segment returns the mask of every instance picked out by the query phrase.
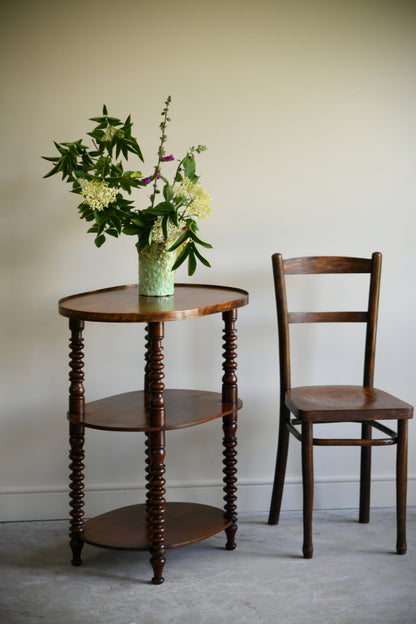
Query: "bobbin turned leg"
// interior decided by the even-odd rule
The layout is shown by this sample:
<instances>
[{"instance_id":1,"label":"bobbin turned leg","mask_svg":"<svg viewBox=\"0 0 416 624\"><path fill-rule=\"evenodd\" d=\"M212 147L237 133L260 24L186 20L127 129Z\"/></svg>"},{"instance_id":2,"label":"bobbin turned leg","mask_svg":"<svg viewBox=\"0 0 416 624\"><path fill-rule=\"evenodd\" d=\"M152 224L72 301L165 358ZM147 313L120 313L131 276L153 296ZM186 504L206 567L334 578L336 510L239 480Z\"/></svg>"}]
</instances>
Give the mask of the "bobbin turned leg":
<instances>
[{"instance_id":1,"label":"bobbin turned leg","mask_svg":"<svg viewBox=\"0 0 416 624\"><path fill-rule=\"evenodd\" d=\"M147 471L148 490L147 499L147 513L150 538L150 549L151 557L150 561L154 574L152 580L153 584L161 584L164 580L162 575L164 566L166 561L165 556L166 551L165 538L165 525L166 505L165 494L165 437L164 430L148 432L147 439L148 454ZM150 385L149 409L150 415L150 422L152 427L165 427L165 405L163 393L164 389L163 356L162 342L164 335L164 329L163 322L148 323L148 337L149 345L147 351L147 379Z\"/></svg>"},{"instance_id":2,"label":"bobbin turned leg","mask_svg":"<svg viewBox=\"0 0 416 624\"><path fill-rule=\"evenodd\" d=\"M149 332L149 325L147 324L145 328L145 363L144 386L145 405L147 409L149 409L150 393L150 388L151 344ZM150 439L149 441L150 433L145 431L145 459L146 487L147 522L147 526L149 527L149 518L148 509L150 486L150 467L151 463L150 452Z\"/></svg>"},{"instance_id":3,"label":"bobbin turned leg","mask_svg":"<svg viewBox=\"0 0 416 624\"><path fill-rule=\"evenodd\" d=\"M71 518L70 523L70 545L72 552L72 565L77 566L82 564L81 553L84 542L83 537L84 529L83 529L84 483L84 477L83 473L84 467L83 461L84 457L83 444L84 446L84 427L72 424L70 426L70 476L70 503L71 509L70 514Z\"/></svg>"},{"instance_id":4,"label":"bobbin turned leg","mask_svg":"<svg viewBox=\"0 0 416 624\"><path fill-rule=\"evenodd\" d=\"M72 552L72 565L77 566L82 564L81 553L84 542L83 536L84 532L83 524L84 488L84 476L83 471L85 467L83 463L84 459L84 427L77 423L70 422L69 428L70 450L70 508L70 545ZM70 352L70 371L69 406L68 415L78 420L84 413L85 403L83 382L84 378L83 365L83 345L82 332L85 322L74 319L70 319L69 324L71 333Z\"/></svg>"},{"instance_id":5,"label":"bobbin turned leg","mask_svg":"<svg viewBox=\"0 0 416 624\"><path fill-rule=\"evenodd\" d=\"M236 437L237 425L237 411L223 417L223 430L224 434L223 441L224 487L225 496L224 517L232 522L226 530L227 539L226 550L232 550L236 548L235 536L237 529L237 514L236 497L237 487L236 449L237 441ZM238 399L237 379L236 372L237 367L236 356L236 334L235 324L237 317L237 310L232 310L223 313L224 327L223 335L224 339L223 364L224 374L222 380L222 401L237 405Z\"/></svg>"},{"instance_id":6,"label":"bobbin turned leg","mask_svg":"<svg viewBox=\"0 0 416 624\"><path fill-rule=\"evenodd\" d=\"M150 562L152 566L154 574L152 581L153 584L159 584L163 583L164 579L162 575L164 566L166 562L165 555L166 550L165 541L165 516L166 510L165 505L166 501L164 497L165 493L165 478L164 480L165 466L164 462L165 454L165 440L164 431L158 432L151 432L149 436L150 469L150 473L148 502L149 524L151 540L151 545L149 550L151 554Z\"/></svg>"}]
</instances>

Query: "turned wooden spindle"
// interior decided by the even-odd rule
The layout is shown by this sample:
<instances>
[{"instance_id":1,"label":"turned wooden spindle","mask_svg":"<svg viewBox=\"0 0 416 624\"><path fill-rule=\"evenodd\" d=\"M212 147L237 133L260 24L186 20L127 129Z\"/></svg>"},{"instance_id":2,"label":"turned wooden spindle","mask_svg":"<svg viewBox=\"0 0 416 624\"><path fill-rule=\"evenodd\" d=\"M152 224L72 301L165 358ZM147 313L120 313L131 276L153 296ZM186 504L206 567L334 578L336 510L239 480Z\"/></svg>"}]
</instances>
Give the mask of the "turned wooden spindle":
<instances>
[{"instance_id":1,"label":"turned wooden spindle","mask_svg":"<svg viewBox=\"0 0 416 624\"><path fill-rule=\"evenodd\" d=\"M237 507L236 503L237 481L237 452L236 448L237 442L236 434L237 428L237 411L223 417L223 449L224 494L224 517L231 522L226 531L227 538L226 549L231 550L236 548L235 536L237 529ZM237 371L237 360L236 345L237 335L235 324L237 317L237 310L232 310L223 313L224 327L223 335L224 339L223 363L222 394L223 401L236 404L238 400Z\"/></svg>"},{"instance_id":2,"label":"turned wooden spindle","mask_svg":"<svg viewBox=\"0 0 416 624\"><path fill-rule=\"evenodd\" d=\"M144 380L144 391L146 395L150 392L150 369L151 347L151 342L149 332L149 324L146 324L145 329L145 357Z\"/></svg>"},{"instance_id":3,"label":"turned wooden spindle","mask_svg":"<svg viewBox=\"0 0 416 624\"><path fill-rule=\"evenodd\" d=\"M145 357L144 380L144 398L145 406L149 409L150 391L150 371L151 361L150 363L151 355L151 342L149 334L149 324L146 324L145 329ZM147 515L147 525L149 526L148 508L150 484L150 450L149 433L145 431L145 461L146 487L145 485L146 493Z\"/></svg>"},{"instance_id":4,"label":"turned wooden spindle","mask_svg":"<svg viewBox=\"0 0 416 624\"><path fill-rule=\"evenodd\" d=\"M163 430L148 432L148 496L147 500L148 506L148 519L150 534L150 549L151 557L150 562L153 568L154 576L151 581L155 584L161 584L164 580L162 574L165 563L166 539L165 517L166 513L165 486L165 434ZM149 345L148 349L149 359L148 375L150 394L149 404L150 424L155 427L164 427L165 423L164 379L163 348L162 343L164 335L164 322L149 323L148 332Z\"/></svg>"},{"instance_id":5,"label":"turned wooden spindle","mask_svg":"<svg viewBox=\"0 0 416 624\"><path fill-rule=\"evenodd\" d=\"M84 491L84 426L70 422L69 429L70 453L70 508L70 545L72 552L72 565L77 566L82 564L81 554L83 543L84 527L83 523ZM69 324L71 333L70 350L70 370L69 377L70 381L69 394L69 415L80 417L84 414L85 405L83 379L84 381L83 344L82 332L84 327L84 322L76 319L70 319Z\"/></svg>"}]
</instances>

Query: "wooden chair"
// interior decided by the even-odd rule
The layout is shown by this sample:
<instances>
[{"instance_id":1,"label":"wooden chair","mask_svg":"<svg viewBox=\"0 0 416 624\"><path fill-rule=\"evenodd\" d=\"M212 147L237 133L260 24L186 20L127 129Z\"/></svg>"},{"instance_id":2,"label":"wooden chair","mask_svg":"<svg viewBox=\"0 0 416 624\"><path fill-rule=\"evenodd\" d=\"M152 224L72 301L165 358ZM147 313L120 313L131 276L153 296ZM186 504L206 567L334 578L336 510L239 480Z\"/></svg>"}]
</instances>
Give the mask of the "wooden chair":
<instances>
[{"instance_id":1,"label":"wooden chair","mask_svg":"<svg viewBox=\"0 0 416 624\"><path fill-rule=\"evenodd\" d=\"M311 558L313 553L312 534L312 516L314 483L313 464L313 445L342 446L361 446L361 460L359 522L365 523L369 522L371 462L371 446L397 444L396 484L397 488L397 554L406 554L407 439L408 419L413 418L413 407L393 396L373 387L376 334L379 298L381 264L382 254L376 251L370 259L328 256L296 258L284 260L279 252L272 256L278 323L280 372L280 417L279 436L275 476L268 524L278 524L284 484L290 432L301 442L303 487L303 513L304 533L303 554L305 558ZM291 387L289 332L289 323L313 323L342 322L366 322L366 332L363 385ZM368 310L361 312L288 312L285 281L285 275L304 274L327 274L331 273L370 273L370 281ZM313 437L313 424L318 423L333 423L338 422L361 422L361 439L317 439ZM376 420L397 420L397 433ZM372 438L372 428L378 429L385 437Z\"/></svg>"}]
</instances>

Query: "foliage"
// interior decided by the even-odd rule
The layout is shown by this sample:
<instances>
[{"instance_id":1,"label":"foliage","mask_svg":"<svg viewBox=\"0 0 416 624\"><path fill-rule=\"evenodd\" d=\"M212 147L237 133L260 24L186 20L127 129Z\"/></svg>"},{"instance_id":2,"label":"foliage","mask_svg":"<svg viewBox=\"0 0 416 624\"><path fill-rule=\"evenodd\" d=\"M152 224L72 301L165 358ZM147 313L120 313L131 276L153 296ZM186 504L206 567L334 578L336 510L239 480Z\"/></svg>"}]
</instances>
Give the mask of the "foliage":
<instances>
[{"instance_id":1,"label":"foliage","mask_svg":"<svg viewBox=\"0 0 416 624\"><path fill-rule=\"evenodd\" d=\"M72 192L82 196L83 200L78 207L80 217L92 225L87 231L94 234L96 247L101 247L109 236L118 237L121 233L139 238L136 245L139 252L154 242L165 242L169 251L176 251L177 257L173 271L187 260L189 276L194 274L198 260L205 265L211 266L198 247L212 248L210 244L202 240L197 233L199 229L197 220L206 218L211 214L210 197L200 185L196 170L195 155L205 151L206 146L191 147L183 158L178 160L171 184L162 173L162 165L176 160L172 154L166 155L165 149L167 124L171 121L168 115L171 99L169 95L162 112L161 133L156 165L151 176L142 177L142 172L126 169L126 163L131 155L144 163L144 159L137 140L132 134L132 124L130 114L124 123L120 119L110 116L104 104L102 116L90 118L96 125L92 131L87 133L91 140L92 146L85 145L81 139L73 142L54 143L58 152L57 156L42 158L53 163L53 167L44 177L61 174L63 180L72 185ZM141 188L151 185L150 205L144 209L136 208L131 198L132 190ZM163 199L157 201L160 195L159 184L162 184Z\"/></svg>"}]
</instances>

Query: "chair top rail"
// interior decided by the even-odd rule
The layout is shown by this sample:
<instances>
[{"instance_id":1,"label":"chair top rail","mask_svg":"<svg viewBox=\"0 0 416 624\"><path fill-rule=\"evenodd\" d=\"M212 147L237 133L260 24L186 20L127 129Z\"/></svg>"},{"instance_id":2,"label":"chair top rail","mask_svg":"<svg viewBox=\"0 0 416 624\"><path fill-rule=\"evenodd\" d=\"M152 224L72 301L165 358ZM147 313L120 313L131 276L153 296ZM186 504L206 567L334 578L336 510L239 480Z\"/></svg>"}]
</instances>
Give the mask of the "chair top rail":
<instances>
[{"instance_id":1,"label":"chair top rail","mask_svg":"<svg viewBox=\"0 0 416 624\"><path fill-rule=\"evenodd\" d=\"M311 256L307 257L302 257L283 260L285 274L323 274L346 273L371 273L372 263L371 258L340 257L336 256Z\"/></svg>"}]
</instances>

